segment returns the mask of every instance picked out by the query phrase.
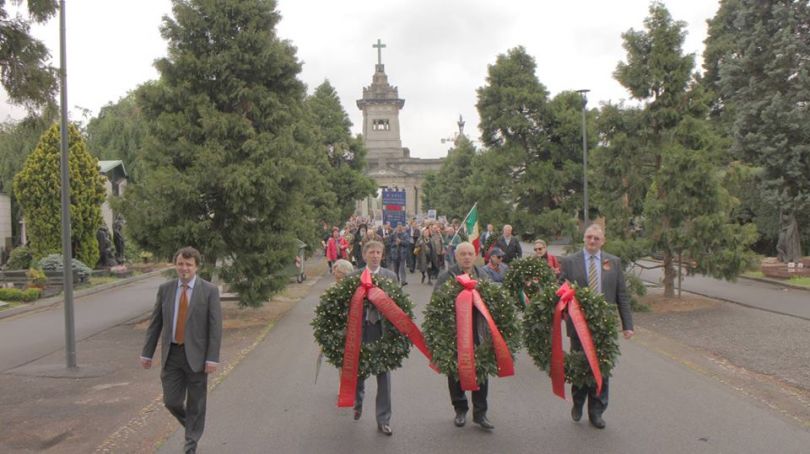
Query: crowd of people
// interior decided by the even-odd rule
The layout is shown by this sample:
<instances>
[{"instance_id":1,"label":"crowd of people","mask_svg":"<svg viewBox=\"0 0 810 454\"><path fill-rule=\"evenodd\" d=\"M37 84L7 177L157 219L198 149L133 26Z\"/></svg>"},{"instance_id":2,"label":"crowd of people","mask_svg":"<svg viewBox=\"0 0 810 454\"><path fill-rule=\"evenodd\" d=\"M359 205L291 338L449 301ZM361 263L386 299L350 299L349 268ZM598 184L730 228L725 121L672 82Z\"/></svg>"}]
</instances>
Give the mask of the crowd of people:
<instances>
[{"instance_id":1,"label":"crowd of people","mask_svg":"<svg viewBox=\"0 0 810 454\"><path fill-rule=\"evenodd\" d=\"M428 219L418 222L414 219L406 224L399 224L393 227L387 222L376 226L364 217L352 216L342 227L323 224L322 248L328 263L330 273L334 273L334 264L340 260L347 260L355 269L363 268L366 264L362 253L364 245L370 241L378 241L384 245L381 266L394 272L401 286L408 285L408 273L421 273L421 284L433 285L441 271L448 270L456 264L455 251L460 243L468 240L468 234L461 228L459 219L448 221ZM484 269L492 281L502 282L511 262L523 256L523 251L519 240L512 235L512 225L504 225L500 233L496 232L492 224L488 224L479 239L482 246L480 251L485 263ZM534 253L547 259L549 265L559 274L560 266L557 259L548 252L546 241L539 239L534 242ZM496 237L494 242L489 240Z\"/></svg>"}]
</instances>

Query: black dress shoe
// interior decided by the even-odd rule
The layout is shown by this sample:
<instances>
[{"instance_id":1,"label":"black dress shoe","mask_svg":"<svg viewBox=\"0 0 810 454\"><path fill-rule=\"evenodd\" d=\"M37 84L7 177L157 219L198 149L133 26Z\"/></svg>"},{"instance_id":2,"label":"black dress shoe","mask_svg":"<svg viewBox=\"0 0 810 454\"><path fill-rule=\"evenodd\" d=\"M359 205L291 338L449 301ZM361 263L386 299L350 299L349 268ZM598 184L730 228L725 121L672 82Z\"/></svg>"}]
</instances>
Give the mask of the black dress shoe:
<instances>
[{"instance_id":1,"label":"black dress shoe","mask_svg":"<svg viewBox=\"0 0 810 454\"><path fill-rule=\"evenodd\" d=\"M494 425L489 422L485 415L482 415L478 416L474 416L473 421L480 426L485 429L490 430L494 429Z\"/></svg>"},{"instance_id":2,"label":"black dress shoe","mask_svg":"<svg viewBox=\"0 0 810 454\"><path fill-rule=\"evenodd\" d=\"M466 412L462 412L458 411L460 412L456 412L456 415L454 421L455 426L459 427L463 427L466 423Z\"/></svg>"},{"instance_id":3,"label":"black dress shoe","mask_svg":"<svg viewBox=\"0 0 810 454\"><path fill-rule=\"evenodd\" d=\"M378 426L378 430L387 436L391 436L393 432L389 424L379 424Z\"/></svg>"},{"instance_id":4,"label":"black dress shoe","mask_svg":"<svg viewBox=\"0 0 810 454\"><path fill-rule=\"evenodd\" d=\"M362 412L362 408L356 408L355 407L353 416L354 420L358 420L361 418Z\"/></svg>"},{"instance_id":5,"label":"black dress shoe","mask_svg":"<svg viewBox=\"0 0 810 454\"><path fill-rule=\"evenodd\" d=\"M601 415L589 415L590 423L595 427L599 429L603 429L607 426L606 425L605 421L602 419Z\"/></svg>"},{"instance_id":6,"label":"black dress shoe","mask_svg":"<svg viewBox=\"0 0 810 454\"><path fill-rule=\"evenodd\" d=\"M583 406L581 405L577 405L575 402L571 410L571 415L572 419L576 422L580 421L583 413Z\"/></svg>"}]
</instances>

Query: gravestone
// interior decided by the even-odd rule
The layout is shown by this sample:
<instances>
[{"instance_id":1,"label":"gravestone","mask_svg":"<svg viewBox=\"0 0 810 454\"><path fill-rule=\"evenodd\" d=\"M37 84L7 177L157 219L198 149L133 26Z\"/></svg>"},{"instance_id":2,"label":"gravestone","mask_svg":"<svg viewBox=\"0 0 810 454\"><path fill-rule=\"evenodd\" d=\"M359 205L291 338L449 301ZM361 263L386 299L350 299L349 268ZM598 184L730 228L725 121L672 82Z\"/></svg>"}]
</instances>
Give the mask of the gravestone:
<instances>
[{"instance_id":1,"label":"gravestone","mask_svg":"<svg viewBox=\"0 0 810 454\"><path fill-rule=\"evenodd\" d=\"M0 192L0 265L6 261L4 259L10 251L12 243L11 198L6 194Z\"/></svg>"}]
</instances>

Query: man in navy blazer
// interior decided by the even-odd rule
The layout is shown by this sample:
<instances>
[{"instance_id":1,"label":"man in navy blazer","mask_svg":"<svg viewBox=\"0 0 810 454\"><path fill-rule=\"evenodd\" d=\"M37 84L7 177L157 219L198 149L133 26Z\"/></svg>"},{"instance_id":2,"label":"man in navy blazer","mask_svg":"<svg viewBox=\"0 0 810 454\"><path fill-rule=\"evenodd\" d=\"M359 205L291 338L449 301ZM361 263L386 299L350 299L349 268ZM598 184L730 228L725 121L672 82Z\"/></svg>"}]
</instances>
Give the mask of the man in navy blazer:
<instances>
[{"instance_id":1,"label":"man in navy blazer","mask_svg":"<svg viewBox=\"0 0 810 454\"><path fill-rule=\"evenodd\" d=\"M159 288L141 356L142 368L151 368L158 339L161 343L161 376L164 404L185 428L185 453L194 453L204 429L207 393L207 375L216 371L218 365L222 334L222 317L218 287L196 275L201 258L200 253L192 247L184 247L175 254L174 261L178 279L162 284Z\"/></svg>"},{"instance_id":2,"label":"man in navy blazer","mask_svg":"<svg viewBox=\"0 0 810 454\"><path fill-rule=\"evenodd\" d=\"M617 305L622 324L622 328L625 339L630 339L634 334L631 308L620 258L601 251L605 241L604 230L597 224L592 224L586 230L584 236L584 249L574 254L561 259L561 281L567 280L583 287L591 286L594 290L603 294L606 301ZM609 378L604 376L601 394L597 394L595 387L579 388L572 386L573 406L571 414L574 421L580 421L584 404L587 397L589 420L593 426L601 429L606 426L602 416L608 405ZM571 350L582 350L581 344L569 319L567 326L567 330L571 343Z\"/></svg>"}]
</instances>

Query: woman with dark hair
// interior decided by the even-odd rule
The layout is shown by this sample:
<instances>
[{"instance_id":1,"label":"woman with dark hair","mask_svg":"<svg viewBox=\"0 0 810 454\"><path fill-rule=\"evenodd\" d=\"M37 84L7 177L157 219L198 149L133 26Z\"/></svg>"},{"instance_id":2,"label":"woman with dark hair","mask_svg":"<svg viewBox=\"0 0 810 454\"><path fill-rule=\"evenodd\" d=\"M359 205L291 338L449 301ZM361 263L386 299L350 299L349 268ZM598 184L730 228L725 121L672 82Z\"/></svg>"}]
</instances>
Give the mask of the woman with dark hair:
<instances>
[{"instance_id":1,"label":"woman with dark hair","mask_svg":"<svg viewBox=\"0 0 810 454\"><path fill-rule=\"evenodd\" d=\"M354 237L352 250L355 264L358 269L365 267L365 262L362 256L362 247L368 230L366 224L361 224L358 229Z\"/></svg>"}]
</instances>

